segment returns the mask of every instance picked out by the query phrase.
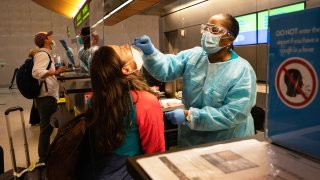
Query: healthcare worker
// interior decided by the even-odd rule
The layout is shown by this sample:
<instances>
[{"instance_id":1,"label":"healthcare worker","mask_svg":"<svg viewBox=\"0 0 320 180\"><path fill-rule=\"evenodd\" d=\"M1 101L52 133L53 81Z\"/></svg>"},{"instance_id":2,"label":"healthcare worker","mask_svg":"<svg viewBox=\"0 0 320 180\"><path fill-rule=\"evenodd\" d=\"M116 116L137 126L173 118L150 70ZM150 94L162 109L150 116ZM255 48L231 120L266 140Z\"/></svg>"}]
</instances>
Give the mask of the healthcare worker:
<instances>
[{"instance_id":1,"label":"healthcare worker","mask_svg":"<svg viewBox=\"0 0 320 180\"><path fill-rule=\"evenodd\" d=\"M80 48L78 54L78 56L80 60L80 66L83 71L88 72L89 72L90 68L90 66L93 55L98 48L99 48L98 44L99 40L99 37L96 31L90 34L90 27L85 27L81 29L81 32L78 41L80 42L78 43L84 46Z\"/></svg>"},{"instance_id":2,"label":"healthcare worker","mask_svg":"<svg viewBox=\"0 0 320 180\"><path fill-rule=\"evenodd\" d=\"M78 41L80 45L84 45L79 49L78 54L78 55L80 62L81 71L85 72L89 72L89 60L90 52L88 50L90 47L90 27L83 27L81 30L80 36L78 37Z\"/></svg>"},{"instance_id":3,"label":"healthcare worker","mask_svg":"<svg viewBox=\"0 0 320 180\"><path fill-rule=\"evenodd\" d=\"M178 146L182 147L229 139L239 137L254 135L254 128L253 119L250 113L251 108L255 105L256 99L256 76L254 70L247 61L235 53L232 49L232 44L239 32L239 25L236 19L232 16L228 14L219 14L211 17L207 23L201 26L202 39L201 40L201 47L196 47L181 52L176 55L162 53L154 47L149 37L145 35L135 39L133 45L139 47L143 52L144 67L153 76L160 81L171 81L179 78L183 78L183 93L182 101L185 106L185 110L179 109L166 113L166 118L174 124L179 124L178 142Z\"/></svg>"}]
</instances>

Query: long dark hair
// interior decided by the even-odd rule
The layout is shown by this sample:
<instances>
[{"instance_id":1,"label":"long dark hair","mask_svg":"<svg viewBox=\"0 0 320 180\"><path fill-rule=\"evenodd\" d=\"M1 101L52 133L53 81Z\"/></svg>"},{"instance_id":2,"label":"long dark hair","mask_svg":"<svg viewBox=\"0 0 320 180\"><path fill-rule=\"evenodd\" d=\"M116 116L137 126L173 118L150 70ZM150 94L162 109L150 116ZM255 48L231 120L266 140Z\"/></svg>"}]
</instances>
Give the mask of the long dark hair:
<instances>
[{"instance_id":1,"label":"long dark hair","mask_svg":"<svg viewBox=\"0 0 320 180\"><path fill-rule=\"evenodd\" d=\"M130 127L131 121L129 118L129 114L132 109L132 102L130 94L130 90L144 90L156 94L144 81L142 77L135 73L128 75L123 75L121 70L125 63L111 47L103 46L98 49L94 54L91 64L90 71L93 95L91 102L91 107L88 111L88 125L90 129L93 129L95 146L98 152L106 153L111 151L120 146L123 142L127 131Z\"/></svg>"}]
</instances>

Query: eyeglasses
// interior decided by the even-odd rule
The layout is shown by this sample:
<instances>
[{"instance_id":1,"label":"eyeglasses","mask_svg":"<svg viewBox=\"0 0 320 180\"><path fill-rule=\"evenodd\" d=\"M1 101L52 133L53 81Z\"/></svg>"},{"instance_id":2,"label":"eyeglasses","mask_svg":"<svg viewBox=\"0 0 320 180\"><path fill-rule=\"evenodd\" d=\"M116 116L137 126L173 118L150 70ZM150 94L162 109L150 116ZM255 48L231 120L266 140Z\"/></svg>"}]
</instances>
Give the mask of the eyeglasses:
<instances>
[{"instance_id":1,"label":"eyeglasses","mask_svg":"<svg viewBox=\"0 0 320 180\"><path fill-rule=\"evenodd\" d=\"M204 33L205 31L209 32L213 34L222 36L227 34L231 36L232 36L227 29L223 27L218 25L212 24L206 23L208 24L201 24L201 33Z\"/></svg>"}]
</instances>

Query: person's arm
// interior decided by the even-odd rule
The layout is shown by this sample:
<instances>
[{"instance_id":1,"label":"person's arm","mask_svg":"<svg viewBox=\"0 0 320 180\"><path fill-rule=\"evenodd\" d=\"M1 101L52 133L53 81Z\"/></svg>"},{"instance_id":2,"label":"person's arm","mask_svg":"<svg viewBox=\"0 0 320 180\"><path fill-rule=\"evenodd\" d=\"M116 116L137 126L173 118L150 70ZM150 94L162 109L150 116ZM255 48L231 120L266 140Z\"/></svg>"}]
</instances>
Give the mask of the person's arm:
<instances>
[{"instance_id":1,"label":"person's arm","mask_svg":"<svg viewBox=\"0 0 320 180\"><path fill-rule=\"evenodd\" d=\"M185 124L188 125L191 129L201 131L211 131L227 129L234 127L238 124L243 123L242 121L246 119L255 103L256 99L256 79L255 75L248 70L242 76L231 89L227 92L224 104L221 107L217 108L206 106L200 109L196 108L190 107L189 112L189 122Z\"/></svg>"},{"instance_id":2,"label":"person's arm","mask_svg":"<svg viewBox=\"0 0 320 180\"><path fill-rule=\"evenodd\" d=\"M57 70L48 70L47 73L41 78L44 78L55 75L59 75L63 72L65 71L65 67L64 66L60 66Z\"/></svg>"},{"instance_id":3,"label":"person's arm","mask_svg":"<svg viewBox=\"0 0 320 180\"><path fill-rule=\"evenodd\" d=\"M148 154L158 152L165 152L164 126L163 113L159 102L155 96L150 94L144 94L147 93L142 91L143 95L139 94L138 103L136 104L137 112L137 122L141 143L142 150L144 154ZM145 106L146 103L148 103L148 107Z\"/></svg>"},{"instance_id":4,"label":"person's arm","mask_svg":"<svg viewBox=\"0 0 320 180\"><path fill-rule=\"evenodd\" d=\"M143 55L144 64L143 65L150 74L156 79L163 82L166 81L170 81L182 77L185 70L186 65L188 62L190 58L189 56L194 52L195 48L187 50L183 51L182 51L176 55L170 54L164 54L159 51L155 49L154 53L150 55Z\"/></svg>"},{"instance_id":5,"label":"person's arm","mask_svg":"<svg viewBox=\"0 0 320 180\"><path fill-rule=\"evenodd\" d=\"M66 55L67 55L69 60L72 65L75 65L74 58L74 54L72 48L68 47L66 51Z\"/></svg>"},{"instance_id":6,"label":"person's arm","mask_svg":"<svg viewBox=\"0 0 320 180\"><path fill-rule=\"evenodd\" d=\"M43 79L49 76L57 75L65 71L63 66L58 69L59 70L52 70L50 67L49 70L46 69L49 63L49 58L47 54L48 53L42 52L38 52L34 57L34 65L32 71L32 76L37 79ZM51 65L54 64L53 60Z\"/></svg>"},{"instance_id":7,"label":"person's arm","mask_svg":"<svg viewBox=\"0 0 320 180\"><path fill-rule=\"evenodd\" d=\"M189 61L190 56L194 53L196 48L180 52L178 55L167 54L165 55L155 48L151 41L151 40L148 36L144 35L135 39L133 43L136 47L140 48L143 53L143 57L144 65L145 69L156 79L160 81L171 81L183 76L187 62ZM197 56L193 58L198 58Z\"/></svg>"},{"instance_id":8,"label":"person's arm","mask_svg":"<svg viewBox=\"0 0 320 180\"><path fill-rule=\"evenodd\" d=\"M87 71L89 70L88 63L89 63L88 61L90 54L89 52L82 47L79 49L78 56L80 60L80 66L86 70Z\"/></svg>"}]
</instances>

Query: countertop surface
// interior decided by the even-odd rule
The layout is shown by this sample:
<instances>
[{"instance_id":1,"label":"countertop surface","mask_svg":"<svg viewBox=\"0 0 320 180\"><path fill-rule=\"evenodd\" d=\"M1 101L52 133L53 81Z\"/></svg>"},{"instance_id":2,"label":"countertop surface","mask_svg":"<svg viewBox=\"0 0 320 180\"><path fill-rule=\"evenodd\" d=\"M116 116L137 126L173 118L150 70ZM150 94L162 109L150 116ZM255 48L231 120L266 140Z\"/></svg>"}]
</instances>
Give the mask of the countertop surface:
<instances>
[{"instance_id":1,"label":"countertop surface","mask_svg":"<svg viewBox=\"0 0 320 180\"><path fill-rule=\"evenodd\" d=\"M137 160L142 158L149 157L156 155L169 153L182 151L194 148L202 147L206 147L211 146L233 142L244 140L253 139L260 141L266 141L263 131L253 136L242 138L238 138L230 140L223 141L210 143L196 146L192 146L187 148L179 148L172 150L167 151L163 153L158 153L151 155L143 155L139 156L129 157L127 161L127 167L130 174L134 179L151 179L141 167L137 162Z\"/></svg>"}]
</instances>

